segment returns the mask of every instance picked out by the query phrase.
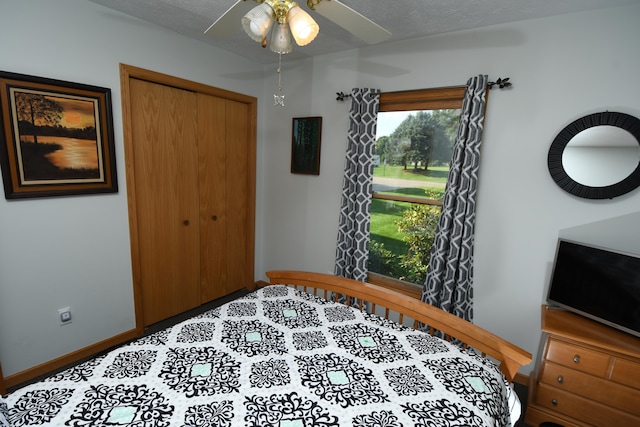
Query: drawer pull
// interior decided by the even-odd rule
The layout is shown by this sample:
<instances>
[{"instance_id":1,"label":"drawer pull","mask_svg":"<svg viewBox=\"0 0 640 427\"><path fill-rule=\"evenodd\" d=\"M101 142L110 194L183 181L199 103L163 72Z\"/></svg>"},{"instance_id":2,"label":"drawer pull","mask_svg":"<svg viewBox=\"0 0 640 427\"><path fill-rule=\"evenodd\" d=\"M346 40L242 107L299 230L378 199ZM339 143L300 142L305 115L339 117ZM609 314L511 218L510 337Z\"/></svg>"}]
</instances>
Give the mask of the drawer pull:
<instances>
[{"instance_id":1,"label":"drawer pull","mask_svg":"<svg viewBox=\"0 0 640 427\"><path fill-rule=\"evenodd\" d=\"M562 377L561 375L557 377L557 381L560 383L563 383L564 381L563 375Z\"/></svg>"},{"instance_id":2,"label":"drawer pull","mask_svg":"<svg viewBox=\"0 0 640 427\"><path fill-rule=\"evenodd\" d=\"M186 227L187 226L190 224L189 220L184 220L183 223Z\"/></svg>"},{"instance_id":3,"label":"drawer pull","mask_svg":"<svg viewBox=\"0 0 640 427\"><path fill-rule=\"evenodd\" d=\"M580 357L579 355L575 355L573 358L573 360L575 363L579 363L580 361Z\"/></svg>"},{"instance_id":4,"label":"drawer pull","mask_svg":"<svg viewBox=\"0 0 640 427\"><path fill-rule=\"evenodd\" d=\"M553 406L557 406L558 402L557 399L552 399L551 402Z\"/></svg>"}]
</instances>

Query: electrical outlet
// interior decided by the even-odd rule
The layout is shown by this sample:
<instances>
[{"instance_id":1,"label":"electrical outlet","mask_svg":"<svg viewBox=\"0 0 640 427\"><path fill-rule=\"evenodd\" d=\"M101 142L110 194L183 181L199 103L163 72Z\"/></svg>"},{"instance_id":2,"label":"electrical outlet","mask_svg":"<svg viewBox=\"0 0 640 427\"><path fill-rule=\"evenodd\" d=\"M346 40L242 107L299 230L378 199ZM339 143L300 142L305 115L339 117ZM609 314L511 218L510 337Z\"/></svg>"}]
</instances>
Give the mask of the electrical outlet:
<instances>
[{"instance_id":1,"label":"electrical outlet","mask_svg":"<svg viewBox=\"0 0 640 427\"><path fill-rule=\"evenodd\" d=\"M66 325L72 323L72 319L70 307L66 307L58 310L59 318L59 324L62 325Z\"/></svg>"}]
</instances>

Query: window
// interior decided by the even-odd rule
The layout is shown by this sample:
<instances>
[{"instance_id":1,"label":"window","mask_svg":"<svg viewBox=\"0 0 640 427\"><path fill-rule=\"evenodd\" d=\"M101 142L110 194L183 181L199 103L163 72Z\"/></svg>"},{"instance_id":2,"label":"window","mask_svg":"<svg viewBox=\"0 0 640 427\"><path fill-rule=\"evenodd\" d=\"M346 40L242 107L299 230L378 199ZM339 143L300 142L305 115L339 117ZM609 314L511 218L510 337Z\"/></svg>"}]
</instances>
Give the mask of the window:
<instances>
[{"instance_id":1,"label":"window","mask_svg":"<svg viewBox=\"0 0 640 427\"><path fill-rule=\"evenodd\" d=\"M465 87L456 87L381 94L378 117L371 215L369 255L369 281L399 290L412 296L419 297L426 277L429 256L435 235L459 121Z\"/></svg>"}]
</instances>

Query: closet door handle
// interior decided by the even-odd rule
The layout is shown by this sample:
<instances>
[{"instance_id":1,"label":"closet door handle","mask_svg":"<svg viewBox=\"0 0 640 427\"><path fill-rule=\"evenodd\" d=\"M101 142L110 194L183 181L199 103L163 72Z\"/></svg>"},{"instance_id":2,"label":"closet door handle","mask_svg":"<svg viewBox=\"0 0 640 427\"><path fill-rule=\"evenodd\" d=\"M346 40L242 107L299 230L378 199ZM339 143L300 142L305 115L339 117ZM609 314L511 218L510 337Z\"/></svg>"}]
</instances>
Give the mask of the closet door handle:
<instances>
[{"instance_id":1,"label":"closet door handle","mask_svg":"<svg viewBox=\"0 0 640 427\"><path fill-rule=\"evenodd\" d=\"M184 220L183 223L186 227L187 226L190 224L189 220Z\"/></svg>"}]
</instances>

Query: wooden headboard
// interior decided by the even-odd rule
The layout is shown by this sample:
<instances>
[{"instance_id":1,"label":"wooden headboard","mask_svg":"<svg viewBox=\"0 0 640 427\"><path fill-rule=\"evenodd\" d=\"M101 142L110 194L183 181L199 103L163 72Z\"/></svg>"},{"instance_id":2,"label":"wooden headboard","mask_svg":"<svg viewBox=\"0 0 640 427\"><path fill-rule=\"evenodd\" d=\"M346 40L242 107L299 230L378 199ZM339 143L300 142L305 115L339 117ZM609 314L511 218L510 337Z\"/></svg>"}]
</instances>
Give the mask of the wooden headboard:
<instances>
[{"instance_id":1,"label":"wooden headboard","mask_svg":"<svg viewBox=\"0 0 640 427\"><path fill-rule=\"evenodd\" d=\"M526 351L478 326L443 310L393 290L367 283L328 274L286 270L274 270L266 273L271 284L291 285L326 299L335 299L336 294L347 296L347 305L351 305L352 301L356 301L360 310L367 306L367 301L372 312L380 312L380 307L384 307L384 317L389 318L390 312L398 313L400 323L405 323L407 317L413 320L413 327L417 328L420 323L429 326L429 330L432 334L438 329L450 340L455 338L466 346L470 346L499 363L500 368L508 380L512 381L521 366L529 364L533 356Z\"/></svg>"}]
</instances>

